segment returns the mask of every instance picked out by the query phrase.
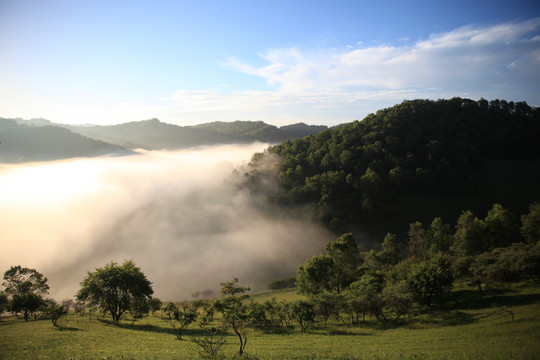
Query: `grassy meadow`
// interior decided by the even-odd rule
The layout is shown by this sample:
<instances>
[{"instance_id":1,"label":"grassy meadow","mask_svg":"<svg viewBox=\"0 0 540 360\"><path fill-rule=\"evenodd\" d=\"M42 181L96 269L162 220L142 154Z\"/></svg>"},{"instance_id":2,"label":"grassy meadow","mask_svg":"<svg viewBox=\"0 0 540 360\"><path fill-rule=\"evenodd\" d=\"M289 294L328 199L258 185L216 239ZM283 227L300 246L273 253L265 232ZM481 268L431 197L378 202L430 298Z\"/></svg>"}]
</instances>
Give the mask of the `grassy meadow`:
<instances>
[{"instance_id":1,"label":"grassy meadow","mask_svg":"<svg viewBox=\"0 0 540 360\"><path fill-rule=\"evenodd\" d=\"M304 360L331 359L351 360L362 359L540 359L540 290L534 285L528 284L505 289L480 291L468 288L457 289L445 305L413 309L412 313L397 323L391 322L384 323L368 317L363 325L354 326L331 319L328 324L317 323L304 334L298 328L272 332L250 330L244 359L300 359ZM23 359L197 359L196 345L189 338L201 336L203 332L198 325L192 325L186 330L182 340L177 339L167 320L156 314L133 323L128 315L117 324L112 322L109 317L71 314L59 321L60 328L55 328L49 320L32 320L28 322L10 316L0 318L0 360ZM254 301L265 301L274 297L288 301L298 298L293 290L253 294ZM227 343L221 352L230 359L235 358L237 339L230 330L225 336Z\"/></svg>"}]
</instances>

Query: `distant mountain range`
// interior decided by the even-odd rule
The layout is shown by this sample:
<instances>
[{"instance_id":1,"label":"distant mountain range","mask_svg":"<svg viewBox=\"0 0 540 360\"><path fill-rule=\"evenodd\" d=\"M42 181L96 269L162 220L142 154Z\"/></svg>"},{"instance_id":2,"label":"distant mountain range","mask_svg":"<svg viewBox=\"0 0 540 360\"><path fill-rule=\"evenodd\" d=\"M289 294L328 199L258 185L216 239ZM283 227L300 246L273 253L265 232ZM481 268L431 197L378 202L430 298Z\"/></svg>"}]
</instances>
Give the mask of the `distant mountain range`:
<instances>
[{"instance_id":1,"label":"distant mountain range","mask_svg":"<svg viewBox=\"0 0 540 360\"><path fill-rule=\"evenodd\" d=\"M119 156L135 154L137 149L156 150L170 150L222 144L247 143L256 141L274 143L315 134L326 129L326 126L312 126L301 123L285 126L279 128L260 121L215 122L193 126L179 126L162 122L157 119L153 119L108 126L88 125L73 125L57 124L45 119L33 119L29 120L0 118L0 162L11 163L19 163L33 161L42 161L77 157L110 156Z\"/></svg>"}]
</instances>

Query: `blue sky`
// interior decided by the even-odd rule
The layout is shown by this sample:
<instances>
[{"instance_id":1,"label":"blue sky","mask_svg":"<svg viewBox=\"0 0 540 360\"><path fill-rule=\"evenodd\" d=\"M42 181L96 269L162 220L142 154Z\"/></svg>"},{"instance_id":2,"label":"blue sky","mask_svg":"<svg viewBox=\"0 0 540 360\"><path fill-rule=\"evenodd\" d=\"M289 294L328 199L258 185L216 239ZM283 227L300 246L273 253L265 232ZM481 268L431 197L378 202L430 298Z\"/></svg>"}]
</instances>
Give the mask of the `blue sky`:
<instances>
[{"instance_id":1,"label":"blue sky","mask_svg":"<svg viewBox=\"0 0 540 360\"><path fill-rule=\"evenodd\" d=\"M214 121L259 120L278 125L300 122L332 125L359 119L376 110L399 103L405 99L464 97L524 101L540 107L540 6L537 1L273 1L109 1L0 0L0 117L40 118L66 123L113 124L156 117L165 122L188 125Z\"/></svg>"}]
</instances>

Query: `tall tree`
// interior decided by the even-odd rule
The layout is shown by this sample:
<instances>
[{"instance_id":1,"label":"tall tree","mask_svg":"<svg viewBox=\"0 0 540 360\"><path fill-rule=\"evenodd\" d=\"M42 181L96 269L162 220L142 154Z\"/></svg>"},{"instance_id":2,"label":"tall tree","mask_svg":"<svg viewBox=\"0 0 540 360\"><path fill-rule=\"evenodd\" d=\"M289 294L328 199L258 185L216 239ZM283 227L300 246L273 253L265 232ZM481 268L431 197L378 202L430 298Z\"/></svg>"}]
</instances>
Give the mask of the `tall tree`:
<instances>
[{"instance_id":1,"label":"tall tree","mask_svg":"<svg viewBox=\"0 0 540 360\"><path fill-rule=\"evenodd\" d=\"M76 296L78 300L82 300L86 301L91 305L96 305L111 314L113 321L118 322L124 313L131 310L132 306L143 301L148 301L153 293L151 283L146 277L139 267L131 260L127 260L121 266L113 262L109 263L105 267L96 269L94 272L88 272L87 276L81 283L81 288Z\"/></svg>"},{"instance_id":2,"label":"tall tree","mask_svg":"<svg viewBox=\"0 0 540 360\"><path fill-rule=\"evenodd\" d=\"M357 244L351 233L345 233L337 239L328 243L325 248L327 254L333 261L333 281L334 289L339 293L351 283L356 280L356 273L361 261L360 255Z\"/></svg>"}]
</instances>

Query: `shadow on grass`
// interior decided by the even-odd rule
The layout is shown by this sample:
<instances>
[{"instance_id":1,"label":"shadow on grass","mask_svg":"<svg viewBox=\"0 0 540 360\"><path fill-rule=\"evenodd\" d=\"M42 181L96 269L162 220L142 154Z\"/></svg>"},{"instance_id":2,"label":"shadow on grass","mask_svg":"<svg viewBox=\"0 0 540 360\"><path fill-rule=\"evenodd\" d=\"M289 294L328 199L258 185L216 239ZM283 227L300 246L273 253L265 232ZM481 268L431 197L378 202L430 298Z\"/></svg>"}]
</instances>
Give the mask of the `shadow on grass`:
<instances>
[{"instance_id":1,"label":"shadow on grass","mask_svg":"<svg viewBox=\"0 0 540 360\"><path fill-rule=\"evenodd\" d=\"M98 319L98 321L104 324L124 329L139 331L151 332L160 333L168 333L173 335L175 334L172 328L166 328L158 326L145 324L130 324L103 319Z\"/></svg>"},{"instance_id":2,"label":"shadow on grass","mask_svg":"<svg viewBox=\"0 0 540 360\"><path fill-rule=\"evenodd\" d=\"M489 289L484 291L474 290L460 290L453 292L451 301L444 307L459 310L476 310L490 308L496 306L515 306L528 305L540 302L540 297L536 294L516 294L517 291L512 289Z\"/></svg>"},{"instance_id":3,"label":"shadow on grass","mask_svg":"<svg viewBox=\"0 0 540 360\"><path fill-rule=\"evenodd\" d=\"M77 331L81 331L81 329L73 327L70 327L60 326L56 328L58 329L56 330L61 331L73 331L71 332Z\"/></svg>"},{"instance_id":4,"label":"shadow on grass","mask_svg":"<svg viewBox=\"0 0 540 360\"><path fill-rule=\"evenodd\" d=\"M154 325L142 324L135 324L119 322L115 322L110 320L102 319L97 319L101 323L123 329L148 332L161 333L169 334L176 337L176 333L172 327L163 327ZM190 328L182 330L182 341L186 337L196 336L207 335L209 330L195 327L194 328Z\"/></svg>"}]
</instances>

